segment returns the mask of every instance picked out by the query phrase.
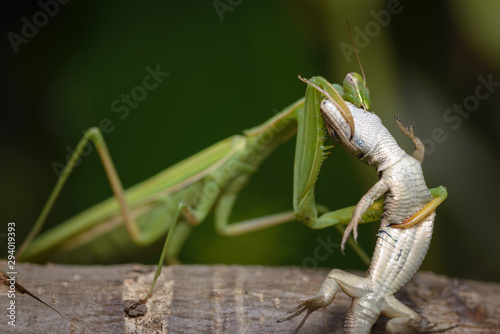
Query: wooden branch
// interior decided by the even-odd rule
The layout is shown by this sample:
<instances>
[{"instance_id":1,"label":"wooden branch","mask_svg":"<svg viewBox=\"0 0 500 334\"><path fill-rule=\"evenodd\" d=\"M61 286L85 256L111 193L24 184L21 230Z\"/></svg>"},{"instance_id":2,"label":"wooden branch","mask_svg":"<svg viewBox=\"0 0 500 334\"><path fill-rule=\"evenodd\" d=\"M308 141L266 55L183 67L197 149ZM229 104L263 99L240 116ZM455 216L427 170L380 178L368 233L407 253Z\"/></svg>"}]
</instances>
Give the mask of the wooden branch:
<instances>
[{"instance_id":1,"label":"wooden branch","mask_svg":"<svg viewBox=\"0 0 500 334\"><path fill-rule=\"evenodd\" d=\"M206 333L292 333L300 319L279 323L275 321L286 316L286 311L296 306L297 299L315 294L329 270L305 271L299 268L281 267L277 268L248 266L204 265L178 265L164 268L153 297L147 303L148 310L145 316L133 318L127 316L123 310L124 300L144 297L154 274L154 267L141 265L79 266L17 264L16 272L17 291L14 298L6 298L10 285L0 285L0 332L8 333L167 333ZM453 279L422 271L397 295L399 299L424 316L439 329L457 325L461 326L445 333L500 333L500 284ZM340 291L333 303L326 310L327 331L321 310L314 312L299 333L341 333L343 322L351 300ZM8 309L10 300L15 300L15 327L8 325ZM387 319L381 317L371 333L384 333ZM61 315L33 297L33 295L58 310ZM23 287L34 295L18 292ZM8 271L4 261L1 268L4 273Z\"/></svg>"}]
</instances>

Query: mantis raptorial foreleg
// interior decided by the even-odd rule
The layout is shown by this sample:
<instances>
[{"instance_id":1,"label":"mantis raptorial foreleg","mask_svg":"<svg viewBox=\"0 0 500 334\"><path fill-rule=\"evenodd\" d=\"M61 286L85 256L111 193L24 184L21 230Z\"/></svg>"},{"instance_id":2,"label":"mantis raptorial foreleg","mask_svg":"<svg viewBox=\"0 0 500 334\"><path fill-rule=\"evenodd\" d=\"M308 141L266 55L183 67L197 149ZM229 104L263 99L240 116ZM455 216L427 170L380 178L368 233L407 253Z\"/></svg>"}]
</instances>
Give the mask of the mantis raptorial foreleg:
<instances>
[{"instance_id":1,"label":"mantis raptorial foreleg","mask_svg":"<svg viewBox=\"0 0 500 334\"><path fill-rule=\"evenodd\" d=\"M321 77L313 77L306 90L306 101L304 109L304 115L298 119L299 123L298 129L298 138L303 138L303 144L296 146L296 156L294 172L294 210L298 220L302 221L310 227L316 229L324 228L336 224L336 220L332 219L331 215L323 215L318 218L314 195L314 188L321 164L326 157L325 148L323 145L324 138L324 134L322 133L315 137L311 136L305 136L305 133L310 133L319 128L323 128L323 118L315 112L324 96L335 101L343 107L338 109L345 121L345 127L350 129L351 133L354 131L354 125L351 114L345 103L344 99L328 81ZM309 177L300 177L300 172ZM359 87L364 87L362 83ZM302 159L297 159L297 157L302 157ZM348 77L352 76L351 72Z\"/></svg>"}]
</instances>

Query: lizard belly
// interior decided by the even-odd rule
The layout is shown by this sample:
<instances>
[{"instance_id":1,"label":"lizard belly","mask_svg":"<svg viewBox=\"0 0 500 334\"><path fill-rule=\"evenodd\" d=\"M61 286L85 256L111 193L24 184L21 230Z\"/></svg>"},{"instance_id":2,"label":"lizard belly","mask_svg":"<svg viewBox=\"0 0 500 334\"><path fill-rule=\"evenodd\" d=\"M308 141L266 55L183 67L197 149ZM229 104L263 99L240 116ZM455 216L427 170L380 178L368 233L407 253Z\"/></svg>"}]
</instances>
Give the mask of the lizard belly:
<instances>
[{"instance_id":1,"label":"lizard belly","mask_svg":"<svg viewBox=\"0 0 500 334\"><path fill-rule=\"evenodd\" d=\"M373 291L376 291L381 296L391 295L399 290L409 281L419 268L423 261L429 247L432 235L435 213L433 212L417 225L409 229L397 229L386 226L382 226L377 235L378 238L373 256L372 261L366 276L372 284Z\"/></svg>"}]
</instances>

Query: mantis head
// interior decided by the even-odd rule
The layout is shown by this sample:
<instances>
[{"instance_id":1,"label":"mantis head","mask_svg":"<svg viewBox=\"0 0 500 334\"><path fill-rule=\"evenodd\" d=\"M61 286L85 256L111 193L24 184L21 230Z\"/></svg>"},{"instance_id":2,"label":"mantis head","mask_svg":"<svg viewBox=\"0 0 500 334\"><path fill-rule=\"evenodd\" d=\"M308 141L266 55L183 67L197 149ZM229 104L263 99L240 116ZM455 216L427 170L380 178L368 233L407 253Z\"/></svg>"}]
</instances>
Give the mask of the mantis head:
<instances>
[{"instance_id":1,"label":"mantis head","mask_svg":"<svg viewBox=\"0 0 500 334\"><path fill-rule=\"evenodd\" d=\"M343 86L345 94L344 99L359 108L362 108L366 110L370 110L370 96L368 86L367 88L365 80L360 74L353 72L349 72L346 76L343 82Z\"/></svg>"},{"instance_id":2,"label":"mantis head","mask_svg":"<svg viewBox=\"0 0 500 334\"><path fill-rule=\"evenodd\" d=\"M339 117L345 120L346 123L350 130L349 133L352 134L354 133L354 123L353 118L344 98L340 94L334 86L322 77L318 76L314 77L309 80L302 78L299 74L299 79L304 82L310 87L311 87L319 93L321 93L322 97L316 97L321 99L312 104L317 105L320 101L323 97L326 100L331 101L331 103L335 105L339 113ZM309 87L306 93L306 101L308 100L315 99L315 95L309 92Z\"/></svg>"}]
</instances>

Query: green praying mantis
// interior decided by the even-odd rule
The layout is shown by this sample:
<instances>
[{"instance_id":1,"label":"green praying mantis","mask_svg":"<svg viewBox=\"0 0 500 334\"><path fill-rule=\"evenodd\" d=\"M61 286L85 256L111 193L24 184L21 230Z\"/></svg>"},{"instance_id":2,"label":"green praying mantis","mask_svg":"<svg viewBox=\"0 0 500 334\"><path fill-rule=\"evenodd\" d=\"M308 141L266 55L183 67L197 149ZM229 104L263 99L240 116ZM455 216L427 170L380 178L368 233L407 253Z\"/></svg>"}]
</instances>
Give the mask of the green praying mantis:
<instances>
[{"instance_id":1,"label":"green praying mantis","mask_svg":"<svg viewBox=\"0 0 500 334\"><path fill-rule=\"evenodd\" d=\"M324 146L325 134L323 121L319 108L319 102L325 96L336 103L352 130L355 126L346 101L366 110L370 109L370 99L364 76L349 72L342 85L332 84L322 77L315 77L310 80L305 96L262 124L220 141L127 190L123 188L102 135L98 128L92 128L86 131L76 148L30 233L18 251L18 260L23 261L40 262L49 260L56 262L111 263L144 251L148 246L165 240L158 267L146 299L152 295L155 283L165 262L174 262L192 228L201 223L213 210L216 230L222 235L231 236L242 234L295 220L301 221L311 228L318 229L335 226L343 233L342 225L348 225L355 206L329 212L328 208L315 204L314 189L321 165L332 146ZM297 134L294 166L293 211L281 213L240 222L230 223L230 215L239 192L262 163L280 144ZM88 209L39 236L40 231L75 164L86 146L91 141L95 145L109 180L114 196ZM362 217L364 223L380 220L383 210L381 201L376 201ZM366 264L371 260L352 239L350 244ZM409 220L408 225L418 221L419 217ZM436 188L433 193L436 198L440 189Z\"/></svg>"}]
</instances>

